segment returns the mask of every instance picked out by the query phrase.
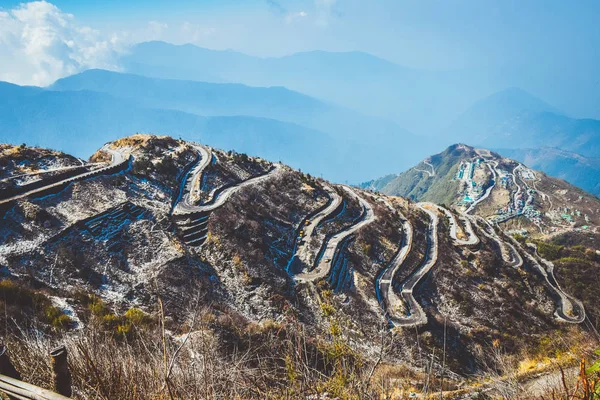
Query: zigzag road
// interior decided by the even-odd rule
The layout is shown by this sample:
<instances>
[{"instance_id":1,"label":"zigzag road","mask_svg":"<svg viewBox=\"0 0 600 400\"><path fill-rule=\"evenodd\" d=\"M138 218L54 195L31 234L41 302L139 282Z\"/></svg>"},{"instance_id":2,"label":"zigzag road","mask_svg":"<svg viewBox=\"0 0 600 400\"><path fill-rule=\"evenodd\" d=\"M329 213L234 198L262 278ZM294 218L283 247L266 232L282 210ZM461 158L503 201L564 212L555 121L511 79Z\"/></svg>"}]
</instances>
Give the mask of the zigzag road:
<instances>
[{"instance_id":1,"label":"zigzag road","mask_svg":"<svg viewBox=\"0 0 600 400\"><path fill-rule=\"evenodd\" d=\"M540 257L539 258L547 267L547 269L543 267L537 259L526 251L516 240L510 237L514 244L521 249L526 258L530 263L543 277L547 286L554 294L558 298L559 306L555 312L555 316L560 320L564 322L578 324L584 322L586 316L585 309L582 302L565 293L560 286L554 275L554 264Z\"/></svg>"},{"instance_id":2,"label":"zigzag road","mask_svg":"<svg viewBox=\"0 0 600 400\"><path fill-rule=\"evenodd\" d=\"M384 272L378 282L378 299L380 295L386 307L388 318L393 326L412 326L426 324L428 319L422 308L414 298L413 291L416 286L426 275L436 263L438 254L438 244L437 229L439 220L437 213L428 208L432 208L444 213L450 222L450 236L457 245L466 246L471 246L479 243L479 239L473 230L468 218L463 218L468 239L464 240L457 237L457 222L455 216L448 210L436 204L425 202L416 205L430 215L431 220L428 230L428 245L424 261L420 268L407 278L401 286L401 300L394 291L391 282L396 271L404 261L412 245L412 228L408 221L404 221L404 232L402 249ZM402 315L397 313L403 299L409 315Z\"/></svg>"},{"instance_id":3,"label":"zigzag road","mask_svg":"<svg viewBox=\"0 0 600 400\"><path fill-rule=\"evenodd\" d=\"M195 209L194 202L194 195L199 188L203 172L210 163L211 159L211 150L205 147L199 145L194 147L198 152L200 158L195 166L188 173L185 180L182 185L179 198L174 209L174 214L184 214L188 211L192 211Z\"/></svg>"},{"instance_id":4,"label":"zigzag road","mask_svg":"<svg viewBox=\"0 0 600 400\"><path fill-rule=\"evenodd\" d=\"M329 185L323 184L323 188L327 193L330 199L326 207L311 218L309 224L303 227L304 233L303 238L297 246L293 255L288 263L286 270L289 272L291 266L295 259L299 260L304 265L308 265L311 254L309 246L316 228L324 219L328 217L338 208L342 201L342 197Z\"/></svg>"},{"instance_id":5,"label":"zigzag road","mask_svg":"<svg viewBox=\"0 0 600 400\"><path fill-rule=\"evenodd\" d=\"M413 326L422 325L427 323L427 317L421 306L416 300L413 295L413 291L416 286L427 274L436 263L438 255L438 240L437 236L438 218L437 213L424 207L428 204L419 203L416 205L428 214L431 220L428 229L428 243L424 261L422 265L407 278L401 285L401 290L400 294L407 310L407 315L400 315L393 309L388 309L390 322L395 326Z\"/></svg>"},{"instance_id":6,"label":"zigzag road","mask_svg":"<svg viewBox=\"0 0 600 400\"><path fill-rule=\"evenodd\" d=\"M470 216L469 217L474 225L475 224L483 234L483 235L496 242L499 247L502 257L505 263L514 268L520 268L523 264L523 259L519 253L512 244L503 240L499 237L494 229L487 220L479 216L474 217ZM481 225L476 221L479 221L483 224Z\"/></svg>"},{"instance_id":7,"label":"zigzag road","mask_svg":"<svg viewBox=\"0 0 600 400\"><path fill-rule=\"evenodd\" d=\"M178 219L177 224L184 242L189 245L196 246L200 246L206 241L208 230L208 218L211 212L220 207L235 193L244 187L257 184L271 178L281 170L281 164L275 164L274 168L266 174L246 180L236 185L227 188L220 193L216 199L214 198L210 203L202 205L194 205L194 190L200 190L199 187L204 170L209 165L212 158L211 152L203 146L195 146L201 157L198 163L190 172L184 184L185 188L181 196L181 201L177 202L172 214Z\"/></svg>"},{"instance_id":8,"label":"zigzag road","mask_svg":"<svg viewBox=\"0 0 600 400\"><path fill-rule=\"evenodd\" d=\"M464 246L470 246L479 244L479 239L474 232L471 224L468 218L464 216L460 219L464 222L465 228L465 233L470 237L466 240L460 239L457 236L457 221L453 213L447 209L433 203L423 203L431 207L437 208L439 210L444 213L449 220L450 224L450 235L454 242L459 245Z\"/></svg>"},{"instance_id":9,"label":"zigzag road","mask_svg":"<svg viewBox=\"0 0 600 400\"><path fill-rule=\"evenodd\" d=\"M314 270L306 273L296 275L294 279L298 282L313 282L326 277L329 273L332 265L335 261L339 246L345 239L363 227L373 222L376 218L370 204L350 188L346 186L341 187L350 195L356 198L361 204L364 210L360 220L355 224L333 235L325 244L326 248L319 260L317 260L317 265Z\"/></svg>"},{"instance_id":10,"label":"zigzag road","mask_svg":"<svg viewBox=\"0 0 600 400\"><path fill-rule=\"evenodd\" d=\"M402 240L400 249L380 275L376 278L376 292L379 303L384 309L387 318L393 323L392 317L396 312L396 310L402 308L402 299L394 292L392 283L393 278L400 267L406 259L412 247L413 237L413 228L411 223L402 215L400 216L403 225Z\"/></svg>"},{"instance_id":11,"label":"zigzag road","mask_svg":"<svg viewBox=\"0 0 600 400\"><path fill-rule=\"evenodd\" d=\"M559 320L569 323L582 323L586 316L584 307L582 302L565 293L560 286L554 275L554 265L537 254L537 247L536 253L541 262L547 267L545 269L536 258L528 253L515 239L507 235L510 242L503 241L496 233L492 226L484 219L480 216L471 219L480 229L483 234L498 244L501 251L503 260L510 266L514 268L519 268L525 263L520 253L517 249L518 247L532 266L542 275L549 290L551 290L558 300L559 306L554 314ZM483 229L476 221L481 221L484 225Z\"/></svg>"}]
</instances>

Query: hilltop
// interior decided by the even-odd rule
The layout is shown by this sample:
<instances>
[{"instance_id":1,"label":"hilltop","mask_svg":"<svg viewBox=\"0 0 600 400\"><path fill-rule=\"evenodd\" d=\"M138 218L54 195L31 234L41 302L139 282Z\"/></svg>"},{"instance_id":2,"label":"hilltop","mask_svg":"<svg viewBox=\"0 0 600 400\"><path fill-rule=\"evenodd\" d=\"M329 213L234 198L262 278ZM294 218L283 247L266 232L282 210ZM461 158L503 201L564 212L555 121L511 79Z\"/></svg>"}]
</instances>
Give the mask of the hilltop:
<instances>
[{"instance_id":1,"label":"hilltop","mask_svg":"<svg viewBox=\"0 0 600 400\"><path fill-rule=\"evenodd\" d=\"M385 194L407 197L415 201L430 201L453 207L461 211L481 216L507 229L524 229L534 236L554 235L572 231L591 232L600 220L600 199L560 179L551 177L539 171L534 170L517 161L506 158L488 150L474 148L463 144L451 146L441 153L431 156L407 171L396 176L383 178L363 184L364 187L374 188Z\"/></svg>"},{"instance_id":2,"label":"hilltop","mask_svg":"<svg viewBox=\"0 0 600 400\"><path fill-rule=\"evenodd\" d=\"M75 159L60 153L30 149L29 162L38 166L35 171L22 171L17 160L8 158L6 176L14 188L0 197L0 295L7 313L12 348L43 357L22 333L38 332L48 342L63 336L76 365L82 365L73 382L86 397L98 393L108 399L139 389L146 398L161 392L165 351L175 365L169 383L177 393L205 397L213 393L250 398L288 394L299 396L351 393L367 398L380 391L372 379L379 379L402 393L425 391L428 384L449 391L468 386L469 375L497 373L492 349L498 348L515 359L535 363L550 357L566 364L578 355L556 357L555 349L568 353L574 346L587 351L592 325L598 326L598 241L585 236L597 230L598 222L593 213L587 231L571 229L551 242L511 235L481 217L465 214L444 196L446 207L332 183L269 160L166 136L132 135L106 144L74 171L55 169ZM460 145L426 160L414 170L434 183L418 186L433 193L460 170L483 187L489 164L501 172L514 164L494 154ZM113 386L101 383L120 368L136 370ZM94 358L100 375L86 374L86 357ZM531 178L542 191L555 181L538 176ZM93 343L113 349L114 360L91 347ZM28 377L36 374L32 363L20 362L19 367ZM523 168L518 182L529 183L530 171ZM34 181L13 177L26 172L41 178ZM209 366L196 363L198 357L211 360ZM190 377L211 375L211 382Z\"/></svg>"}]
</instances>

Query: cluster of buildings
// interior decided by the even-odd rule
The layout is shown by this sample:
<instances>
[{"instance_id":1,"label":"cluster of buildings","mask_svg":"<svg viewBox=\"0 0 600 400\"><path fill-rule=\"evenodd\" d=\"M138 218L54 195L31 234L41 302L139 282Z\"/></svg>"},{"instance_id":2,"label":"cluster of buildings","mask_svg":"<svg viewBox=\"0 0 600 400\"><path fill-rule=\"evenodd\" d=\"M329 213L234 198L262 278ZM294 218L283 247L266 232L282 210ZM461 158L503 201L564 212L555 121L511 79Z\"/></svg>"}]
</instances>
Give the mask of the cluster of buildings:
<instances>
[{"instance_id":1,"label":"cluster of buildings","mask_svg":"<svg viewBox=\"0 0 600 400\"><path fill-rule=\"evenodd\" d=\"M467 161L461 161L455 179L463 182L465 187L463 199L459 203L459 205L468 206L479 198L484 193L482 185L473 180L476 168L480 167L483 160L478 158L477 160Z\"/></svg>"},{"instance_id":2,"label":"cluster of buildings","mask_svg":"<svg viewBox=\"0 0 600 400\"><path fill-rule=\"evenodd\" d=\"M534 199L536 194L535 190L526 186L525 188L519 188L507 171L503 170L497 170L498 176L498 182L501 187L513 193L512 200L497 210L497 217L495 218L498 222L507 220L514 217L522 215L528 218L535 223L541 223L541 213L534 205ZM522 169L518 172L523 180L530 180L535 178L532 171L527 169Z\"/></svg>"}]
</instances>

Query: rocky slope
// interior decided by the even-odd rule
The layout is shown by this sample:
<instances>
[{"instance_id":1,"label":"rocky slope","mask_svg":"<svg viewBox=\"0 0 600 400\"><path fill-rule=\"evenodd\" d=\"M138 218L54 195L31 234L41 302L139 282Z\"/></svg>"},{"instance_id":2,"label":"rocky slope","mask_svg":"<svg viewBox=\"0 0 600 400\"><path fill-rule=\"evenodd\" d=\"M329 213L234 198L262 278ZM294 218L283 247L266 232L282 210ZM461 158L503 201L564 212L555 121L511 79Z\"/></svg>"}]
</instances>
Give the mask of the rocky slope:
<instances>
[{"instance_id":1,"label":"rocky slope","mask_svg":"<svg viewBox=\"0 0 600 400\"><path fill-rule=\"evenodd\" d=\"M258 328L276 327L275 343L286 344L283 332L302 328L317 359L313 367L332 379L349 370L321 360L347 350L374 368L404 365L412 375L427 371L446 377L445 388L457 388L468 374L484 372L489 364L488 350L497 340L509 354L532 353L538 340L572 330L583 332L589 328L586 310L597 305L592 297L594 283L579 279L562 289L560 275L569 264L557 263L557 277L535 242L517 241L481 217L484 201L468 216L460 210L329 183L280 164L167 137L136 135L107 144L94 155L94 160L119 167L71 177L69 183L47 193L0 198L0 262L2 281L49 299L59 314L41 313L32 303L8 325L11 331L34 329L53 335L58 330L84 330L92 315L102 315L105 329L126 329L134 309L152 318L163 316L173 339L195 327L189 316L201 308L210 312L201 332L213 334L225 359L247 345ZM462 145L452 149L452 164L435 155L410 173L434 183L420 186L423 200L431 188L460 188L460 182L442 182L440 177L451 177L473 157L486 158L472 174L482 188L487 175L516 169L516 164ZM560 182L521 169L516 178L525 192L525 183L545 192L534 204L552 200L548 214L566 198L574 197L579 211L592 207L589 198ZM576 241L586 258L585 273L598 272L598 240ZM598 228L595 208L575 217L576 227L589 214L588 233ZM12 310L19 305L9 297L2 300ZM445 194L439 203L459 204ZM552 217L542 216L539 228L546 229L544 222ZM294 379L282 372L281 381Z\"/></svg>"}]
</instances>

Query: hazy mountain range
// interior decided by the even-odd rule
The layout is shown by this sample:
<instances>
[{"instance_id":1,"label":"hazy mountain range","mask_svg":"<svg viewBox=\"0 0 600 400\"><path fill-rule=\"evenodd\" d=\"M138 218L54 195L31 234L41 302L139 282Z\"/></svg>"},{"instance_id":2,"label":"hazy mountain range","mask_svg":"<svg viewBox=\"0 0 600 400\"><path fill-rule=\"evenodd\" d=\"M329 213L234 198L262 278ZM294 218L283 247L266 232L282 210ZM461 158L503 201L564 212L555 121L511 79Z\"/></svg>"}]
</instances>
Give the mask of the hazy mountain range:
<instances>
[{"instance_id":1,"label":"hazy mountain range","mask_svg":"<svg viewBox=\"0 0 600 400\"><path fill-rule=\"evenodd\" d=\"M572 118L556 107L522 89L514 88L493 92L495 85L477 74L472 74L473 84L465 71L436 73L405 68L365 53L332 53L320 51L302 53L280 58L258 58L230 51L213 51L190 45L178 46L160 42L138 44L122 61L126 73L91 70L59 80L47 88L22 87L8 84L0 84L0 141L53 147L84 157L108 140L136 132L168 134L286 162L295 167L340 182L359 182L404 170L425 156L457 142L494 149L527 149L527 161L517 152L507 154L595 193L600 182L594 162L581 160L597 157L600 152L600 120ZM551 156L541 147L553 147L563 152Z\"/></svg>"},{"instance_id":2,"label":"hazy mountain range","mask_svg":"<svg viewBox=\"0 0 600 400\"><path fill-rule=\"evenodd\" d=\"M337 153L328 154L319 147L312 147L313 143L322 143L323 148L332 149L336 144L330 137L323 133L293 124L270 119L245 116L223 117L205 117L174 110L145 108L131 101L92 91L68 91L62 92L0 83L0 143L22 143L69 151L80 157L87 158L102 144L130 132L151 132L169 134L245 152L258 154L275 159L285 160L295 166L312 165L311 172L318 173L321 168L333 170L340 159Z\"/></svg>"},{"instance_id":3,"label":"hazy mountain range","mask_svg":"<svg viewBox=\"0 0 600 400\"><path fill-rule=\"evenodd\" d=\"M323 175L339 181L363 179L394 169L405 168L409 163L408 150L418 145L418 139L395 125L386 121L360 115L283 88L256 88L238 85L152 79L133 75L94 70L60 80L47 89L4 84L0 85L0 142L17 143L23 142L68 151L81 157L88 157L93 150L107 141L131 132L149 132L167 134L282 161L316 175ZM359 134L365 131L370 132L368 136ZM348 162L356 169L348 169ZM404 148L400 144L411 144Z\"/></svg>"},{"instance_id":4,"label":"hazy mountain range","mask_svg":"<svg viewBox=\"0 0 600 400\"><path fill-rule=\"evenodd\" d=\"M449 130L449 134L465 142L478 146L489 148L531 148L551 146L579 153L589 157L596 157L600 152L600 121L591 119L579 119L571 118L538 98L522 90L516 88L512 88L494 94L477 102L454 121Z\"/></svg>"},{"instance_id":5,"label":"hazy mountain range","mask_svg":"<svg viewBox=\"0 0 600 400\"><path fill-rule=\"evenodd\" d=\"M595 118L600 118L600 110L589 105L598 103L598 95L578 92L575 86L537 72L533 74L524 68L486 67L474 69L440 70L425 70L406 67L363 52L341 52L309 51L282 57L259 58L233 51L210 50L191 45L174 45L163 42L145 42L134 46L122 62L125 71L146 76L215 82L242 83L255 86L282 86L359 111L364 114L378 116L388 119L417 134L431 136L442 131L462 112L478 100L509 87L518 87L543 97L550 103ZM454 141L450 140L444 143L448 145Z\"/></svg>"}]
</instances>

